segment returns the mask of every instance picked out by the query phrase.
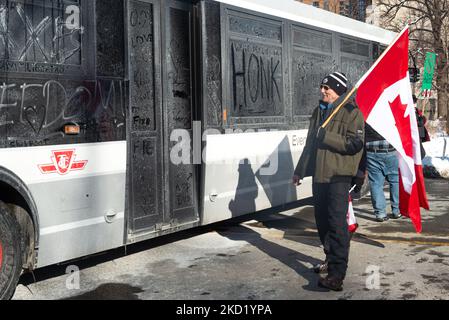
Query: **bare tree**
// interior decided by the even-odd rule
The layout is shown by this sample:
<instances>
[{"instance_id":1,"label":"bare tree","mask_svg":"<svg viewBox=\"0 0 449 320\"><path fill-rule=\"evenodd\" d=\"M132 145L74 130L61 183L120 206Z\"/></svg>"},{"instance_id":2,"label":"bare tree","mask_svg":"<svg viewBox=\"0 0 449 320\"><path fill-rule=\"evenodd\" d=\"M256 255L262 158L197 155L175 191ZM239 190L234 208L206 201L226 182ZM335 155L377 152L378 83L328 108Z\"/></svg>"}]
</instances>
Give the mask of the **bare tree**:
<instances>
[{"instance_id":1,"label":"bare tree","mask_svg":"<svg viewBox=\"0 0 449 320\"><path fill-rule=\"evenodd\" d=\"M415 47L416 53L421 48L428 51L432 51L438 54L436 68L436 78L435 82L438 93L438 115L446 120L448 120L449 108L449 80L448 76L449 66L448 62L449 46L448 40L449 34L449 0L380 0L376 3L381 7L381 18L383 21L383 26L398 32L408 23L410 26L410 38L416 41L411 41L411 46ZM449 134L449 120L445 129Z\"/></svg>"}]
</instances>

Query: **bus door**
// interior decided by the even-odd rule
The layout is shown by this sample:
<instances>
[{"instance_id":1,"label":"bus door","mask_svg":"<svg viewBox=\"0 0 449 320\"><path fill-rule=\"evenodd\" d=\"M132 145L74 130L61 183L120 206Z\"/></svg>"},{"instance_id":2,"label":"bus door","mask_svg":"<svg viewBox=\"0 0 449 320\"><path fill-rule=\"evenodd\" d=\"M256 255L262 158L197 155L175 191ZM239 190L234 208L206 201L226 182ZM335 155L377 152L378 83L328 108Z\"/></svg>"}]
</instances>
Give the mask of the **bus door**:
<instances>
[{"instance_id":1,"label":"bus door","mask_svg":"<svg viewBox=\"0 0 449 320\"><path fill-rule=\"evenodd\" d=\"M165 136L166 140L166 154L168 195L166 195L170 224L174 226L181 226L199 222L198 203L197 197L198 177L193 157L194 136L193 135L197 101L195 93L194 38L193 6L190 2L182 1L166 0L161 2L165 5L163 17L164 50L163 55L163 90L163 105L166 128ZM186 148L181 148L180 145L190 145L191 150L186 157ZM178 151L183 149L182 158Z\"/></svg>"},{"instance_id":2,"label":"bus door","mask_svg":"<svg viewBox=\"0 0 449 320\"><path fill-rule=\"evenodd\" d=\"M164 232L198 223L196 180L196 172L193 164L174 164L169 154L177 144L169 140L174 129L179 129L186 133L188 137L192 137L193 107L190 31L191 21L191 5L170 1L144 0L129 0L127 4L129 89L128 172L128 193L127 200L128 230L127 241L131 242L159 235Z\"/></svg>"}]
</instances>

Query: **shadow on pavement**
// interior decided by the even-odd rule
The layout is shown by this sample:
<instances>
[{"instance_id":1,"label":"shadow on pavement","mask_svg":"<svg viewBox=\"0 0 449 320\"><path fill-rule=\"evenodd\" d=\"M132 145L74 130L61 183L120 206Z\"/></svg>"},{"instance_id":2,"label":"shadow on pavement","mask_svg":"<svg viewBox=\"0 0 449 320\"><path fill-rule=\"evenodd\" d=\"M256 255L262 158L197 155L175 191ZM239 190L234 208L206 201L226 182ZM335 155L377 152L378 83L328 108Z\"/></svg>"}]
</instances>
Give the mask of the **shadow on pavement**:
<instances>
[{"instance_id":1,"label":"shadow on pavement","mask_svg":"<svg viewBox=\"0 0 449 320\"><path fill-rule=\"evenodd\" d=\"M102 284L96 289L77 296L71 297L63 300L139 300L137 294L145 292L140 288L131 286L126 284L114 283L109 283L107 284Z\"/></svg>"},{"instance_id":2,"label":"shadow on pavement","mask_svg":"<svg viewBox=\"0 0 449 320\"><path fill-rule=\"evenodd\" d=\"M293 270L299 275L309 282L302 288L308 291L319 292L326 292L327 290L318 287L317 282L320 277L311 270L311 266L321 262L321 261L312 257L303 254L262 238L260 234L250 228L243 226L237 226L232 228L232 230L228 230L216 231L222 236L234 241L245 241L257 248L269 256L281 262Z\"/></svg>"}]
</instances>

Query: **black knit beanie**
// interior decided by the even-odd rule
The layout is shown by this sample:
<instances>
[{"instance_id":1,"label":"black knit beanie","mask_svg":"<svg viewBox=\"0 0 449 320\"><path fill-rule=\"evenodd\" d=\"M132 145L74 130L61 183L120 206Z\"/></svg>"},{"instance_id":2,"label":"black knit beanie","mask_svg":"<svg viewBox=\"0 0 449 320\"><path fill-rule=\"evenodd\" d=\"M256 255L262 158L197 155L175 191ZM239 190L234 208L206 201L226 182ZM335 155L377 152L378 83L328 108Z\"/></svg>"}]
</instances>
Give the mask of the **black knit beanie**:
<instances>
[{"instance_id":1,"label":"black knit beanie","mask_svg":"<svg viewBox=\"0 0 449 320\"><path fill-rule=\"evenodd\" d=\"M334 72L325 77L322 82L321 85L327 85L328 87L332 89L340 96L347 92L348 80L345 74L343 73L338 72Z\"/></svg>"}]
</instances>

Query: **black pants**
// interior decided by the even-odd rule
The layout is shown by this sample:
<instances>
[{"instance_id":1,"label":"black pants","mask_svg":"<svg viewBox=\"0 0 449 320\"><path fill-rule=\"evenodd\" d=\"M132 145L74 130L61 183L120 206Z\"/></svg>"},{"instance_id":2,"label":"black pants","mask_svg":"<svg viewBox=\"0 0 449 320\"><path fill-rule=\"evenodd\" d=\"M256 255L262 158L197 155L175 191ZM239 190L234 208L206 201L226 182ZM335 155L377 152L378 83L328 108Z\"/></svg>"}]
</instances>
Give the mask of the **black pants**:
<instances>
[{"instance_id":1,"label":"black pants","mask_svg":"<svg viewBox=\"0 0 449 320\"><path fill-rule=\"evenodd\" d=\"M321 242L322 242L328 263L328 272L330 276L335 276L344 279L346 275L349 253L349 247L350 239L347 221L347 215L349 203L349 199L350 181L339 182L323 183L313 183L313 191L316 223Z\"/></svg>"}]
</instances>

